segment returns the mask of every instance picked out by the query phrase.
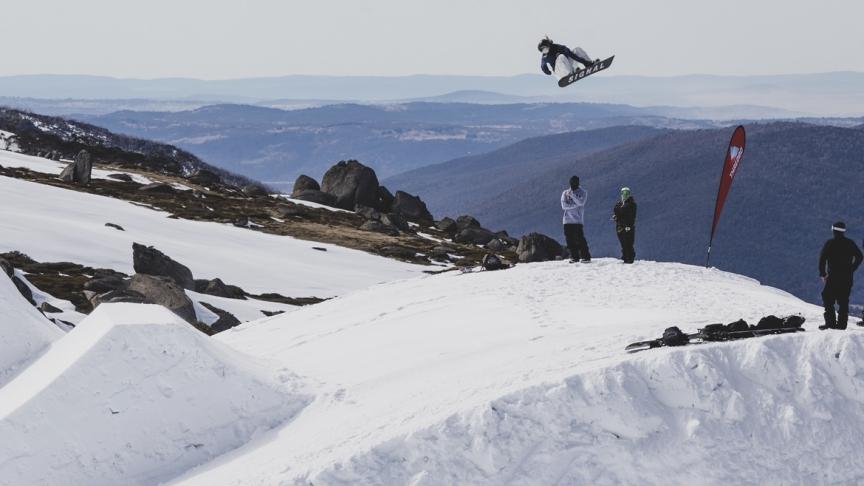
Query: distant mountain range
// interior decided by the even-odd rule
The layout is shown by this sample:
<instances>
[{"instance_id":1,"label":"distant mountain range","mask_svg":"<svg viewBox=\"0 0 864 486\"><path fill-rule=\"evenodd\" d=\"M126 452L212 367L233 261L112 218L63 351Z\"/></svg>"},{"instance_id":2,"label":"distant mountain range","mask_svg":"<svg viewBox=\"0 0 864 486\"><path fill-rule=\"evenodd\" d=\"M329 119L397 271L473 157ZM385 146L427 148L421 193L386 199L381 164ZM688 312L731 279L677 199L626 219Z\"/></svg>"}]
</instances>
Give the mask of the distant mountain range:
<instances>
[{"instance_id":1,"label":"distant mountain range","mask_svg":"<svg viewBox=\"0 0 864 486\"><path fill-rule=\"evenodd\" d=\"M864 112L864 73L837 72L833 73L756 76L722 76L696 75L665 77L617 76L612 73L583 80L578 85L562 90L552 79L539 74L527 74L505 77L419 75L399 77L358 76L354 77L294 76L225 80L171 79L122 79L93 76L37 75L0 77L0 97L17 98L122 99L145 99L245 103L253 104L270 100L336 100L387 101L429 99L451 93L445 101L476 101L484 97L490 103L502 97L507 104L525 98L535 101L598 102L628 104L637 106L714 107L736 105L760 106L812 115L861 116Z\"/></svg>"},{"instance_id":2,"label":"distant mountain range","mask_svg":"<svg viewBox=\"0 0 864 486\"><path fill-rule=\"evenodd\" d=\"M722 158L732 132L731 128L700 130L657 130L623 127L531 139L485 155L460 159L402 174L384 181L421 194L436 217L472 214L486 227L512 229L517 234L539 231L561 239L560 195L571 175L580 175L589 194L585 229L594 255L618 255L619 249L610 217L620 186L630 186L639 205L637 248L639 258L703 264ZM864 193L861 189L864 160L864 130L795 123L749 124L747 150L718 231L712 263L721 268L755 277L766 284L782 288L810 301L818 301L820 285L816 265L822 242L831 236L830 224L843 219L850 225L850 234L860 245L864 230ZM585 141L601 139L619 145L602 151L602 144L587 146ZM860 287L854 301L864 301ZM579 152L578 147L589 147L589 153Z\"/></svg>"},{"instance_id":3,"label":"distant mountain range","mask_svg":"<svg viewBox=\"0 0 864 486\"><path fill-rule=\"evenodd\" d=\"M277 189L288 190L301 173L319 179L336 160L357 159L373 167L382 178L468 154L484 153L526 138L553 133L621 125L637 125L673 128L693 128L718 126L715 122L677 119L656 115L655 109L606 104L527 104L493 105L416 102L414 103L369 105L345 104L290 111L247 105L216 105L182 112L145 112L125 111L99 116L80 115L75 117L120 133L171 143L191 152L213 164L264 182Z\"/></svg>"}]
</instances>

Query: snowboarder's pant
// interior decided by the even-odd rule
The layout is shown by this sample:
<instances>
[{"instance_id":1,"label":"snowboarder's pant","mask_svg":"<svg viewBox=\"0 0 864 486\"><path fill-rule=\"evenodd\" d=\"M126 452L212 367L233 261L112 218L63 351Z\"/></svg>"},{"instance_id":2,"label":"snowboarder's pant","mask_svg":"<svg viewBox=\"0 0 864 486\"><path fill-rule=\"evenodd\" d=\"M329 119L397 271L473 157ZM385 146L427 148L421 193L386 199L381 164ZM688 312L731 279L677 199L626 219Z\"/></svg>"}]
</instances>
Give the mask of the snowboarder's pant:
<instances>
[{"instance_id":1,"label":"snowboarder's pant","mask_svg":"<svg viewBox=\"0 0 864 486\"><path fill-rule=\"evenodd\" d=\"M592 64L592 60L584 50L578 47L571 49L571 51L576 59L576 61L565 55L559 55L555 61L555 74L560 79L569 75L576 71L579 67L576 62L581 63L587 66Z\"/></svg>"},{"instance_id":2,"label":"snowboarder's pant","mask_svg":"<svg viewBox=\"0 0 864 486\"><path fill-rule=\"evenodd\" d=\"M564 231L566 243L571 255L571 259L578 260L590 260L591 258L587 242L584 235L584 228L582 224L564 224Z\"/></svg>"},{"instance_id":3,"label":"snowboarder's pant","mask_svg":"<svg viewBox=\"0 0 864 486\"><path fill-rule=\"evenodd\" d=\"M634 246L635 242L635 227L631 226L628 232L625 227L620 227L616 228L617 235L621 246L622 255L621 258L626 263L632 263L635 259L636 254Z\"/></svg>"},{"instance_id":4,"label":"snowboarder's pant","mask_svg":"<svg viewBox=\"0 0 864 486\"><path fill-rule=\"evenodd\" d=\"M825 315L825 324L830 327L835 327L843 330L847 327L849 307L849 301L853 282L851 278L833 278L829 276L822 293ZM835 303L840 307L835 315Z\"/></svg>"}]
</instances>

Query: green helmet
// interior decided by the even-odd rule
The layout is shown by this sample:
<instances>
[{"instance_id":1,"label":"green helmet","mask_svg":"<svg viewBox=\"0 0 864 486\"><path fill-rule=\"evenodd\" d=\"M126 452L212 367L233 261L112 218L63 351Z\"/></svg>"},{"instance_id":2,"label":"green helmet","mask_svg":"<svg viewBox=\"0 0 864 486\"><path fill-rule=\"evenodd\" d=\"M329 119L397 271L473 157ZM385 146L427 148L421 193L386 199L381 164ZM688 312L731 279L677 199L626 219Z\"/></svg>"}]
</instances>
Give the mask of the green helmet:
<instances>
[{"instance_id":1,"label":"green helmet","mask_svg":"<svg viewBox=\"0 0 864 486\"><path fill-rule=\"evenodd\" d=\"M627 198L631 197L631 192L629 188L627 187L622 187L620 193L622 201L627 199Z\"/></svg>"}]
</instances>

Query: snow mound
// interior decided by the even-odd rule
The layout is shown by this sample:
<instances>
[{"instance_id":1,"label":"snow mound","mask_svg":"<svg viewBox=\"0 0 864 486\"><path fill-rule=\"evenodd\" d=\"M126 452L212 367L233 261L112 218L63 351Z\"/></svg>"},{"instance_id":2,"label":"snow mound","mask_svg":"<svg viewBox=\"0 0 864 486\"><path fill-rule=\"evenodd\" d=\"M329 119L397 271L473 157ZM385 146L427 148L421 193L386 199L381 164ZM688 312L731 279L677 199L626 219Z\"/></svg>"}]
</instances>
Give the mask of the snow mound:
<instances>
[{"instance_id":1,"label":"snow mound","mask_svg":"<svg viewBox=\"0 0 864 486\"><path fill-rule=\"evenodd\" d=\"M312 384L316 398L300 416L261 439L175 479L172 484L196 485L295 484L557 484L617 484L667 483L671 473L679 484L698 477L737 480L756 470L761 481L809 473L814 462L802 457L793 472L779 472L789 459L823 447L819 459L838 466L832 477L863 477L864 466L852 465L845 447L864 433L861 376L855 376L864 334L813 332L822 310L789 294L737 275L688 265L641 261L629 266L608 258L583 265L554 262L520 265L510 270L469 274L445 274L380 285L287 314L246 324L217 335L217 339L298 373ZM809 332L742 342L702 345L680 350L659 349L632 356L622 350L627 343L656 337L673 324L689 332L710 323L797 313L805 315ZM815 421L797 429L803 420L825 420L832 415L841 421L822 429ZM676 466L678 455L695 472Z\"/></svg>"},{"instance_id":2,"label":"snow mound","mask_svg":"<svg viewBox=\"0 0 864 486\"><path fill-rule=\"evenodd\" d=\"M4 273L0 272L0 388L8 381L30 361L46 350L51 343L63 336L62 330L49 321L24 299L11 280Z\"/></svg>"},{"instance_id":3,"label":"snow mound","mask_svg":"<svg viewBox=\"0 0 864 486\"><path fill-rule=\"evenodd\" d=\"M0 485L40 484L154 484L170 478L194 466L237 447L257 435L293 417L308 401L294 378L285 374L280 383L244 356L203 335L162 307L136 304L103 304L0 392Z\"/></svg>"},{"instance_id":4,"label":"snow mound","mask_svg":"<svg viewBox=\"0 0 864 486\"><path fill-rule=\"evenodd\" d=\"M306 479L312 484L342 485L559 484L609 485L630 484L860 484L864 470L853 451L859 450L864 423L864 334L833 332L813 335L774 337L716 346L695 347L661 352L571 376L562 382L533 387L453 415L438 424L381 444Z\"/></svg>"}]
</instances>

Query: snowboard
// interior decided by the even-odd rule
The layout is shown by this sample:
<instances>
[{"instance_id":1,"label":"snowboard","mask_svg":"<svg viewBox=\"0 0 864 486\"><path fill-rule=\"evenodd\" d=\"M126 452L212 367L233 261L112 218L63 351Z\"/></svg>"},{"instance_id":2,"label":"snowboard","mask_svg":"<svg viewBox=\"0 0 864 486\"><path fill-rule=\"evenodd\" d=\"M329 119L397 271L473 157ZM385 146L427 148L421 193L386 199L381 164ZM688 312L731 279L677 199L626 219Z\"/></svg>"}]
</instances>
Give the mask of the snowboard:
<instances>
[{"instance_id":1,"label":"snowboard","mask_svg":"<svg viewBox=\"0 0 864 486\"><path fill-rule=\"evenodd\" d=\"M684 346L714 342L721 342L753 337L757 337L769 335L799 332L806 330L799 326L768 329L757 329L753 328L746 330L729 332L707 333L703 330L690 334L685 334L689 343L681 345ZM625 352L632 353L666 346L662 338L652 340L636 342L625 347Z\"/></svg>"},{"instance_id":2,"label":"snowboard","mask_svg":"<svg viewBox=\"0 0 864 486\"><path fill-rule=\"evenodd\" d=\"M595 63L591 68L579 69L571 74L559 80L558 85L563 88L583 78L606 69L611 66L612 63L615 56L614 55L606 59Z\"/></svg>"}]
</instances>

